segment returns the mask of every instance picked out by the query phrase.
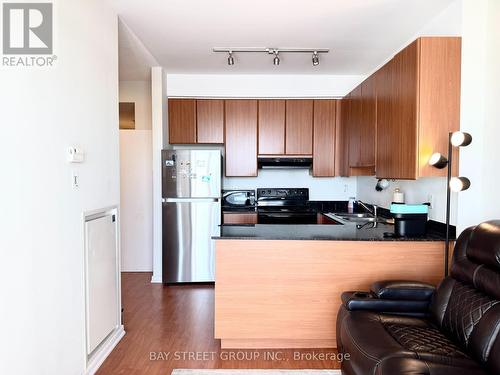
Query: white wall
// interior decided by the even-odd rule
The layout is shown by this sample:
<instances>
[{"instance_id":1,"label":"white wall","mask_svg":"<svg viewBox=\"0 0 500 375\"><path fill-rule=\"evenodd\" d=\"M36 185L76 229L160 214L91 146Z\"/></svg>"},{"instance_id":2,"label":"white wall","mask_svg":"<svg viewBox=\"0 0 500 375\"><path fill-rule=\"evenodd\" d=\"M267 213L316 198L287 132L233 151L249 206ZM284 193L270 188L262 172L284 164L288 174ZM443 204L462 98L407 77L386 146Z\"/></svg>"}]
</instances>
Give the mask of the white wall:
<instances>
[{"instance_id":1,"label":"white wall","mask_svg":"<svg viewBox=\"0 0 500 375\"><path fill-rule=\"evenodd\" d=\"M151 69L152 105L152 150L153 172L153 271L152 282L158 283L162 283L162 184L161 175L162 171L161 160L161 150L169 147L167 140L168 136L167 109L167 103L166 82L165 73L162 67L154 67Z\"/></svg>"},{"instance_id":2,"label":"white wall","mask_svg":"<svg viewBox=\"0 0 500 375\"><path fill-rule=\"evenodd\" d=\"M153 204L152 193L153 189L152 160L152 139L151 130L120 130L120 169L121 233L121 263L123 272L152 272L153 232Z\"/></svg>"},{"instance_id":3,"label":"white wall","mask_svg":"<svg viewBox=\"0 0 500 375\"><path fill-rule=\"evenodd\" d=\"M223 189L243 189L250 188L250 189L275 187L280 188L309 188L310 200L347 200L352 196L356 196L356 178L341 178L343 177L327 178L323 177L319 178L310 176L310 170L259 170L259 177L243 177L239 178L233 177L223 179Z\"/></svg>"},{"instance_id":4,"label":"white wall","mask_svg":"<svg viewBox=\"0 0 500 375\"><path fill-rule=\"evenodd\" d=\"M0 373L24 375L83 374L85 361L84 328L84 272L83 211L119 204L118 84L117 17L104 2L96 0L54 1L56 42L54 52L58 57L56 67L39 70L17 68L0 71L1 130L0 147L1 193L2 197L0 221L0 283L2 335L0 342ZM66 146L78 145L86 151L86 162L77 166L66 163ZM77 171L80 177L80 187L74 190L71 185L71 171Z\"/></svg>"},{"instance_id":5,"label":"white wall","mask_svg":"<svg viewBox=\"0 0 500 375\"><path fill-rule=\"evenodd\" d=\"M339 76L335 75L282 75L273 74L263 75L233 75L183 74L167 74L168 97L211 97L234 98L322 98L336 98L345 96L366 77L362 75Z\"/></svg>"},{"instance_id":6,"label":"white wall","mask_svg":"<svg viewBox=\"0 0 500 375\"><path fill-rule=\"evenodd\" d=\"M119 96L120 102L135 102L135 112L136 130L120 130L120 171L121 179L120 183L121 199L121 256L122 272L152 272L153 236L153 202L152 197L153 185L152 161L151 82L139 81L119 81Z\"/></svg>"},{"instance_id":7,"label":"white wall","mask_svg":"<svg viewBox=\"0 0 500 375\"><path fill-rule=\"evenodd\" d=\"M136 121L135 125L137 130L152 130L151 109L151 81L119 81L119 96L120 102L135 102L135 111Z\"/></svg>"},{"instance_id":8,"label":"white wall","mask_svg":"<svg viewBox=\"0 0 500 375\"><path fill-rule=\"evenodd\" d=\"M489 219L500 219L500 200L498 190L500 183L500 153L498 149L500 134L500 107L498 103L500 99L500 2L496 0L480 0L472 2L463 1L462 87L461 108L461 129L470 132L474 138L471 145L462 149L460 163L460 175L468 177L472 184L470 189L459 194L458 227L462 229Z\"/></svg>"}]
</instances>

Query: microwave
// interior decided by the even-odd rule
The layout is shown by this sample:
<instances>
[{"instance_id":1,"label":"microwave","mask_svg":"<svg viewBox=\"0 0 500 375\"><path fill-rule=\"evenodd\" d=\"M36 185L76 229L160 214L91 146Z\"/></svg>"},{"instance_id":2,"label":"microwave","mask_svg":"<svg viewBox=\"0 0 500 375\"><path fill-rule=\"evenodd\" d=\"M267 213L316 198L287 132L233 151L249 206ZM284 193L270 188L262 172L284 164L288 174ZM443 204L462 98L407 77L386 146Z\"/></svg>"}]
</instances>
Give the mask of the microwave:
<instances>
[{"instance_id":1,"label":"microwave","mask_svg":"<svg viewBox=\"0 0 500 375\"><path fill-rule=\"evenodd\" d=\"M255 210L255 190L222 190L222 206L223 210Z\"/></svg>"}]
</instances>

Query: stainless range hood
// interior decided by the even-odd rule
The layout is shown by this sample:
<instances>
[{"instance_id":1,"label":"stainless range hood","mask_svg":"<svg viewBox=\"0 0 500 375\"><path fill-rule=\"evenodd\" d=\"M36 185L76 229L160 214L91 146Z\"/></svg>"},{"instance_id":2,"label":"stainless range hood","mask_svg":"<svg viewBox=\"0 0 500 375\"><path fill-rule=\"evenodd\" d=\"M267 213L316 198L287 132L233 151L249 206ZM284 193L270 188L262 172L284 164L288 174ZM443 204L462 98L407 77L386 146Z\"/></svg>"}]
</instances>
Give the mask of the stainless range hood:
<instances>
[{"instance_id":1,"label":"stainless range hood","mask_svg":"<svg viewBox=\"0 0 500 375\"><path fill-rule=\"evenodd\" d=\"M261 169L310 169L312 165L312 157L258 157L258 168Z\"/></svg>"}]
</instances>

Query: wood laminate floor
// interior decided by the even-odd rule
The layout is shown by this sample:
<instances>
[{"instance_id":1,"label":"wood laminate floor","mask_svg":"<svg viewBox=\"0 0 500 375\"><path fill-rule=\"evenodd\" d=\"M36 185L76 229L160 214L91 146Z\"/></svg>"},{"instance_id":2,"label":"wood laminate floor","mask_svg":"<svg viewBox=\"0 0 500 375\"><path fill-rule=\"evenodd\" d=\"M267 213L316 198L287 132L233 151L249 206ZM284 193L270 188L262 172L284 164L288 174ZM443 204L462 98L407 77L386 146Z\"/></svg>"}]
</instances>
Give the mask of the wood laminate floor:
<instances>
[{"instance_id":1,"label":"wood laminate floor","mask_svg":"<svg viewBox=\"0 0 500 375\"><path fill-rule=\"evenodd\" d=\"M220 350L220 341L213 338L214 292L213 286L173 286L165 287L160 284L150 284L151 273L122 273L122 301L124 312L125 336L103 364L97 374L106 375L125 374L170 375L173 368L183 368L259 369L266 368L289 369L328 369L339 368L339 363L335 361L336 350L302 350Z\"/></svg>"}]
</instances>

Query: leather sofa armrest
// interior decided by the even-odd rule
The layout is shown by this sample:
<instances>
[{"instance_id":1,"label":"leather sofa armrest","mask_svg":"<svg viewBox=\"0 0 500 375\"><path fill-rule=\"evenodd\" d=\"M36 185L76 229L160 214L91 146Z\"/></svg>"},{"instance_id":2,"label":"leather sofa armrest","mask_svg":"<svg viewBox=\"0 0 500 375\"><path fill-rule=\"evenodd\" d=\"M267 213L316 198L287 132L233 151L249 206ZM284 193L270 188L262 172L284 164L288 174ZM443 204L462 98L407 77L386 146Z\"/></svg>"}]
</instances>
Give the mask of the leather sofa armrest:
<instances>
[{"instance_id":1,"label":"leather sofa armrest","mask_svg":"<svg viewBox=\"0 0 500 375\"><path fill-rule=\"evenodd\" d=\"M378 298L386 300L424 301L430 301L435 291L435 287L433 285L426 283L413 281L391 280L385 280L373 283L371 287L371 292Z\"/></svg>"},{"instance_id":2,"label":"leather sofa armrest","mask_svg":"<svg viewBox=\"0 0 500 375\"><path fill-rule=\"evenodd\" d=\"M419 317L427 316L429 311L430 301L424 300L394 300L378 298L374 293L368 292L344 292L341 297L343 305L348 311L367 311L383 313L403 315Z\"/></svg>"}]
</instances>

